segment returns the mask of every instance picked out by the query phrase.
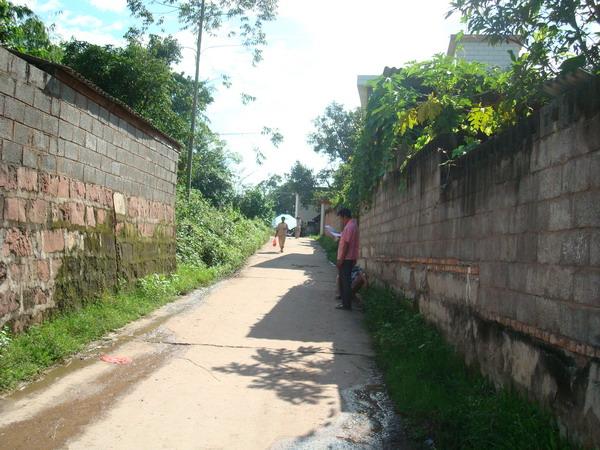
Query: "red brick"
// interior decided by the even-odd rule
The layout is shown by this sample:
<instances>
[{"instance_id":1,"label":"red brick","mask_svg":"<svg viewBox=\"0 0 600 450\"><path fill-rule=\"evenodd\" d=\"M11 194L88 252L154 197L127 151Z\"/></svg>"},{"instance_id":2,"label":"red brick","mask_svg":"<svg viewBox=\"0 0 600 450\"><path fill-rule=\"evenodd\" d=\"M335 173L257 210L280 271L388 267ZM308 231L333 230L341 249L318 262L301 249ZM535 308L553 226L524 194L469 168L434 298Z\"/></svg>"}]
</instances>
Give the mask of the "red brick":
<instances>
[{"instance_id":1,"label":"red brick","mask_svg":"<svg viewBox=\"0 0 600 450\"><path fill-rule=\"evenodd\" d=\"M20 283L23 280L27 278L28 270L27 266L23 264L13 263L8 266L8 275L11 280L16 283Z\"/></svg>"},{"instance_id":2,"label":"red brick","mask_svg":"<svg viewBox=\"0 0 600 450\"><path fill-rule=\"evenodd\" d=\"M7 189L12 190L17 188L17 180L16 171L14 168L4 165L0 165L0 186Z\"/></svg>"},{"instance_id":3,"label":"red brick","mask_svg":"<svg viewBox=\"0 0 600 450\"><path fill-rule=\"evenodd\" d=\"M86 187L85 183L81 182L82 181L71 180L70 185L70 197L76 199L84 199L86 196Z\"/></svg>"},{"instance_id":4,"label":"red brick","mask_svg":"<svg viewBox=\"0 0 600 450\"><path fill-rule=\"evenodd\" d=\"M49 174L43 173L40 176L40 188L43 193L54 197L58 196L58 190L59 178L55 176Z\"/></svg>"},{"instance_id":5,"label":"red brick","mask_svg":"<svg viewBox=\"0 0 600 450\"><path fill-rule=\"evenodd\" d=\"M51 273L53 278L56 278L63 264L63 262L61 258L52 258L50 262Z\"/></svg>"},{"instance_id":6,"label":"red brick","mask_svg":"<svg viewBox=\"0 0 600 450\"><path fill-rule=\"evenodd\" d=\"M90 206L86 206L86 215L85 217L86 221L86 225L89 227L94 227L96 226L96 222L94 212L94 208Z\"/></svg>"},{"instance_id":7,"label":"red brick","mask_svg":"<svg viewBox=\"0 0 600 450\"><path fill-rule=\"evenodd\" d=\"M50 279L50 265L48 260L37 260L36 263L37 276L40 281L44 282L48 282Z\"/></svg>"},{"instance_id":8,"label":"red brick","mask_svg":"<svg viewBox=\"0 0 600 450\"><path fill-rule=\"evenodd\" d=\"M33 254L33 248L31 240L27 233L17 228L12 228L7 230L3 246L3 255L8 256L11 254L18 256L29 256Z\"/></svg>"},{"instance_id":9,"label":"red brick","mask_svg":"<svg viewBox=\"0 0 600 450\"><path fill-rule=\"evenodd\" d=\"M7 220L26 222L26 213L25 208L26 202L24 199L14 198L6 198L4 205L4 218Z\"/></svg>"},{"instance_id":10,"label":"red brick","mask_svg":"<svg viewBox=\"0 0 600 450\"><path fill-rule=\"evenodd\" d=\"M69 198L69 179L61 176L58 180L57 195L61 198Z\"/></svg>"},{"instance_id":11,"label":"red brick","mask_svg":"<svg viewBox=\"0 0 600 450\"><path fill-rule=\"evenodd\" d=\"M53 231L43 231L42 234L43 244L43 248L44 252L48 253L59 252L64 250L65 243L64 240L64 235L62 230L55 230Z\"/></svg>"},{"instance_id":12,"label":"red brick","mask_svg":"<svg viewBox=\"0 0 600 450\"><path fill-rule=\"evenodd\" d=\"M96 212L96 223L100 225L105 223L106 221L107 214L106 210L101 209L97 209Z\"/></svg>"},{"instance_id":13,"label":"red brick","mask_svg":"<svg viewBox=\"0 0 600 450\"><path fill-rule=\"evenodd\" d=\"M38 179L37 171L23 167L19 167L17 170L17 180L18 188L23 190L32 191L37 191L38 189L37 183Z\"/></svg>"},{"instance_id":14,"label":"red brick","mask_svg":"<svg viewBox=\"0 0 600 450\"><path fill-rule=\"evenodd\" d=\"M87 184L86 187L86 199L89 201L101 203L103 200L104 195L100 186L93 184Z\"/></svg>"},{"instance_id":15,"label":"red brick","mask_svg":"<svg viewBox=\"0 0 600 450\"><path fill-rule=\"evenodd\" d=\"M105 188L104 190L103 188L104 194L104 205L112 210L113 206L113 191L109 189Z\"/></svg>"},{"instance_id":16,"label":"red brick","mask_svg":"<svg viewBox=\"0 0 600 450\"><path fill-rule=\"evenodd\" d=\"M128 213L130 217L134 218L139 216L139 212L140 208L139 201L137 197L130 197L128 200Z\"/></svg>"},{"instance_id":17,"label":"red brick","mask_svg":"<svg viewBox=\"0 0 600 450\"><path fill-rule=\"evenodd\" d=\"M32 201L30 206L28 210L28 218L30 222L35 223L41 224L46 222L48 213L48 203L44 200L38 199Z\"/></svg>"},{"instance_id":18,"label":"red brick","mask_svg":"<svg viewBox=\"0 0 600 450\"><path fill-rule=\"evenodd\" d=\"M0 317L5 315L18 309L19 308L19 304L17 300L17 294L11 291L10 291L0 294Z\"/></svg>"},{"instance_id":19,"label":"red brick","mask_svg":"<svg viewBox=\"0 0 600 450\"><path fill-rule=\"evenodd\" d=\"M61 207L65 215L65 219L69 222L74 225L85 226L85 206L81 203L70 202L65 204Z\"/></svg>"}]
</instances>

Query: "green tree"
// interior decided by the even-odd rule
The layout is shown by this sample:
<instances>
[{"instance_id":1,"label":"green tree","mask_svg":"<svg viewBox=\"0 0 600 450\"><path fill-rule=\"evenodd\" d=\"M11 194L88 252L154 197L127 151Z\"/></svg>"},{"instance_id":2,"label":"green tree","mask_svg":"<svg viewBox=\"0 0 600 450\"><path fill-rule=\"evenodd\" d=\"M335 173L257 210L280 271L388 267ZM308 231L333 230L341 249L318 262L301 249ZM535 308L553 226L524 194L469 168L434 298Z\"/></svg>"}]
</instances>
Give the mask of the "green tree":
<instances>
[{"instance_id":1,"label":"green tree","mask_svg":"<svg viewBox=\"0 0 600 450\"><path fill-rule=\"evenodd\" d=\"M58 62L61 58L61 48L50 41L49 30L45 25L28 7L16 5L6 0L0 0L0 45L25 53Z\"/></svg>"},{"instance_id":2,"label":"green tree","mask_svg":"<svg viewBox=\"0 0 600 450\"><path fill-rule=\"evenodd\" d=\"M215 34L226 24L232 27L237 25L237 31L230 30L228 37L238 37L241 41L241 45L253 50L253 59L255 63L262 59L262 52L261 47L266 44L266 35L263 29L264 23L275 19L277 10L278 0L214 0L205 2L205 8L202 12L203 0L127 0L129 8L133 15L142 19L145 28L153 24L161 25L165 19L153 9L157 7L161 12L165 12L165 6L171 12L177 12L182 28L198 31L198 25L202 19L204 31Z\"/></svg>"},{"instance_id":3,"label":"green tree","mask_svg":"<svg viewBox=\"0 0 600 450\"><path fill-rule=\"evenodd\" d=\"M131 38L125 47L100 46L86 42L73 40L64 44L64 52L63 63L71 67L115 97L124 102L137 112L151 121L162 131L180 141L186 141L189 135L189 121L192 113L191 98L193 83L190 78L173 72L169 66L179 61L181 56L179 44L171 37L162 38L152 34L146 46ZM200 98L201 110L212 100L209 92L203 85Z\"/></svg>"},{"instance_id":4,"label":"green tree","mask_svg":"<svg viewBox=\"0 0 600 450\"><path fill-rule=\"evenodd\" d=\"M505 40L516 40L527 50L522 58L528 61L529 65L540 70L547 76L556 74L560 68L570 70L576 67L586 67L597 70L600 68L600 35L598 31L600 24L600 6L596 0L452 0L449 15L459 11L470 32L488 35L493 43Z\"/></svg>"},{"instance_id":5,"label":"green tree","mask_svg":"<svg viewBox=\"0 0 600 450\"><path fill-rule=\"evenodd\" d=\"M232 203L235 195L234 184L234 176L230 167L231 163L237 162L237 157L228 151L224 142L215 135L207 127L199 134L200 138L196 140L196 146L193 154L192 167L192 187L198 190L202 193L203 197L212 203L212 205L221 207ZM180 162L180 168L185 167L185 159ZM180 176L178 180L183 181L183 176ZM180 175L184 174L181 169Z\"/></svg>"},{"instance_id":6,"label":"green tree","mask_svg":"<svg viewBox=\"0 0 600 450\"><path fill-rule=\"evenodd\" d=\"M259 185L247 189L240 195L236 199L235 204L242 214L248 218L252 219L257 218L262 219L268 222L275 216L274 209L274 203L272 199Z\"/></svg>"},{"instance_id":7,"label":"green tree","mask_svg":"<svg viewBox=\"0 0 600 450\"><path fill-rule=\"evenodd\" d=\"M355 150L359 139L362 122L362 114L360 108L353 110L347 110L339 103L333 102L326 107L323 115L317 117L313 122L315 131L309 134L307 141L313 148L315 152L327 155L331 162L340 162L344 163L348 162Z\"/></svg>"},{"instance_id":8,"label":"green tree","mask_svg":"<svg viewBox=\"0 0 600 450\"><path fill-rule=\"evenodd\" d=\"M316 179L312 170L302 164L298 161L296 161L287 176L286 186L289 191L300 195L300 201L303 206L307 206L314 201L314 194L316 186Z\"/></svg>"}]
</instances>

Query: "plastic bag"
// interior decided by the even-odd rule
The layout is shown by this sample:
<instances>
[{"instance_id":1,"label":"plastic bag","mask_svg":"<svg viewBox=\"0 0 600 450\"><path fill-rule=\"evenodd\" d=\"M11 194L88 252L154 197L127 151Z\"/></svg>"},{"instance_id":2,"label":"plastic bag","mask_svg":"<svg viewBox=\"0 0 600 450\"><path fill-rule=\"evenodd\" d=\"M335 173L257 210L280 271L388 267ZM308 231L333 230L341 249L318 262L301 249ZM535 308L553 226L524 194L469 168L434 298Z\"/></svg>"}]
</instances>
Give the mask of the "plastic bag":
<instances>
[{"instance_id":1,"label":"plastic bag","mask_svg":"<svg viewBox=\"0 0 600 450\"><path fill-rule=\"evenodd\" d=\"M273 238L272 245L274 248L277 244L277 239L275 238Z\"/></svg>"}]
</instances>

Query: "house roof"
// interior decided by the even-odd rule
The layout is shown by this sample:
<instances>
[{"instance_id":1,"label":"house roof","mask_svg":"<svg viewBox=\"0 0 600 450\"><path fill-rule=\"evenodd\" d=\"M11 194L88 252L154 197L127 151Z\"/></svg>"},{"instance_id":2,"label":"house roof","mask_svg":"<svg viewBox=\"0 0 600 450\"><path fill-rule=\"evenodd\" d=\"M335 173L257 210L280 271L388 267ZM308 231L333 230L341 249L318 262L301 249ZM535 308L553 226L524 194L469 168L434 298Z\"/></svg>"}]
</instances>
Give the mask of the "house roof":
<instances>
[{"instance_id":1,"label":"house roof","mask_svg":"<svg viewBox=\"0 0 600 450\"><path fill-rule=\"evenodd\" d=\"M182 148L182 144L175 139L159 130L150 120L140 115L124 102L112 96L71 68L62 64L50 61L37 57L19 52L15 50L7 48L8 51L38 68L52 75L62 82L84 95L91 97L110 112L119 116L129 121L153 136L161 138L169 143L178 151Z\"/></svg>"}]
</instances>

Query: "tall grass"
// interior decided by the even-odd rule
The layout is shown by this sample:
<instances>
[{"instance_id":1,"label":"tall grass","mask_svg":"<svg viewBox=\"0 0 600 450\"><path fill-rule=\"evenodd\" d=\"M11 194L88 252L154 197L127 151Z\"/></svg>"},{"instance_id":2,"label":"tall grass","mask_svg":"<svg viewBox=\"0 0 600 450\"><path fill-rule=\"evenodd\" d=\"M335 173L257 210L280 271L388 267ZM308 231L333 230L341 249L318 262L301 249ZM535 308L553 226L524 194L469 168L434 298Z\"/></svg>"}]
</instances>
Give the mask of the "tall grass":
<instances>
[{"instance_id":1,"label":"tall grass","mask_svg":"<svg viewBox=\"0 0 600 450\"><path fill-rule=\"evenodd\" d=\"M399 299L390 291L377 288L371 288L363 294L366 310L366 324L373 338L379 364L384 373L387 387L398 410L405 419L410 437L419 444L431 438L438 449L568 449L574 447L561 437L557 425L550 415L518 394L506 389L497 389L478 373L467 368L460 357L433 326L429 325L408 301Z\"/></svg>"}]
</instances>

